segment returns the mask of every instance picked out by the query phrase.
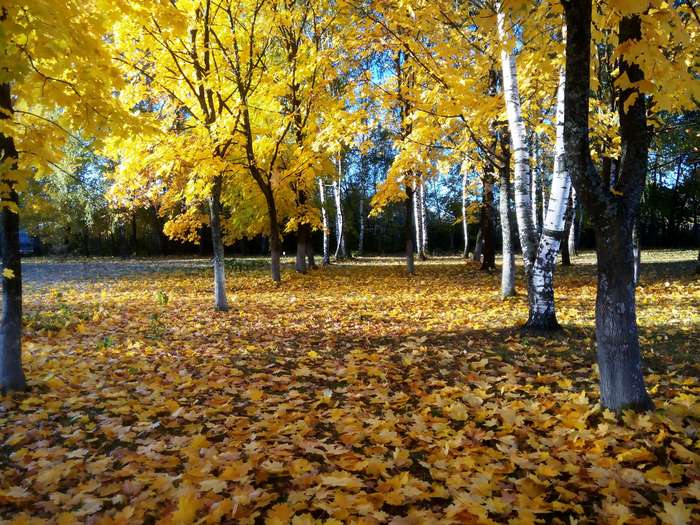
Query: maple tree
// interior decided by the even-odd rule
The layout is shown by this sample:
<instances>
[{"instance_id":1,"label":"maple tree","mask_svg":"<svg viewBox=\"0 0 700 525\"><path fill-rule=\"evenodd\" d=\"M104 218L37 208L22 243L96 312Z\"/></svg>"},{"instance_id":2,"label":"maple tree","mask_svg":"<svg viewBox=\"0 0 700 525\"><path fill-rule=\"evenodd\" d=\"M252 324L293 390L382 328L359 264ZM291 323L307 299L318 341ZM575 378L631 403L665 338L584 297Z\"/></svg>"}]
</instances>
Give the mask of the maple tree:
<instances>
[{"instance_id":1,"label":"maple tree","mask_svg":"<svg viewBox=\"0 0 700 525\"><path fill-rule=\"evenodd\" d=\"M35 174L61 168L64 145L72 139L85 148L89 147L77 134L96 135L108 128L115 137L128 131L128 115L114 119L120 112L109 90L123 85L101 38L107 34L111 17L127 7L117 2L90 1L78 6L70 2L56 9L52 2L39 0L21 4L5 1L0 4L0 44L4 50L0 59L0 147L2 151L0 195L2 206L3 296L2 341L0 347L0 389L23 388L25 382L21 362L22 296L19 233L19 194ZM100 89L87 89L98 85Z\"/></svg>"}]
</instances>

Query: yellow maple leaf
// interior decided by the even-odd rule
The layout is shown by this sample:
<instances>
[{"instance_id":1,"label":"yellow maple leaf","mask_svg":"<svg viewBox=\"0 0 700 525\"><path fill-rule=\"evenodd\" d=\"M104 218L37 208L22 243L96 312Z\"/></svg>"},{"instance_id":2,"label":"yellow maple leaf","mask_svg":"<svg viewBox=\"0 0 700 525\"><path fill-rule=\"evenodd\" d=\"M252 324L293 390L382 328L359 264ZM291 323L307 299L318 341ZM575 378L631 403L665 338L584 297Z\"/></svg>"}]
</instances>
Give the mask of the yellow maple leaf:
<instances>
[{"instance_id":1,"label":"yellow maple leaf","mask_svg":"<svg viewBox=\"0 0 700 525\"><path fill-rule=\"evenodd\" d=\"M188 525L194 522L197 512L202 505L201 501L197 496L196 492L193 489L189 488L179 497L177 510L172 514L172 522L177 525Z\"/></svg>"},{"instance_id":2,"label":"yellow maple leaf","mask_svg":"<svg viewBox=\"0 0 700 525\"><path fill-rule=\"evenodd\" d=\"M5 278L8 279L13 279L15 276L15 274L13 270L8 268L4 268L2 273Z\"/></svg>"},{"instance_id":3,"label":"yellow maple leaf","mask_svg":"<svg viewBox=\"0 0 700 525\"><path fill-rule=\"evenodd\" d=\"M265 525L287 525L294 513L292 509L287 503L281 503L274 506L267 515L265 521Z\"/></svg>"},{"instance_id":4,"label":"yellow maple leaf","mask_svg":"<svg viewBox=\"0 0 700 525\"><path fill-rule=\"evenodd\" d=\"M331 473L321 476L321 483L325 485L353 489L358 489L362 487L363 483L361 479L347 472L341 471L335 471Z\"/></svg>"},{"instance_id":5,"label":"yellow maple leaf","mask_svg":"<svg viewBox=\"0 0 700 525\"><path fill-rule=\"evenodd\" d=\"M685 505L682 499L674 504L667 501L663 502L664 512L659 513L658 516L665 525L686 525L691 523L691 517L692 509Z\"/></svg>"}]
</instances>

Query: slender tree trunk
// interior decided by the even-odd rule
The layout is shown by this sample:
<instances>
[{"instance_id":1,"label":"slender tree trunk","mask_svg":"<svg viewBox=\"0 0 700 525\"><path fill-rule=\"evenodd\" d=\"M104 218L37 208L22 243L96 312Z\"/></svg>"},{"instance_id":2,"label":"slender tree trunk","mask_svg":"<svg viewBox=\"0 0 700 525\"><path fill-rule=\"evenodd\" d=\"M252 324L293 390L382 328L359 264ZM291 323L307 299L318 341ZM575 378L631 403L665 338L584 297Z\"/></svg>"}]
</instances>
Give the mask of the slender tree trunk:
<instances>
[{"instance_id":1,"label":"slender tree trunk","mask_svg":"<svg viewBox=\"0 0 700 525\"><path fill-rule=\"evenodd\" d=\"M119 243L120 257L124 259L128 259L130 254L129 240L127 236L127 229L124 218L121 218L119 225Z\"/></svg>"},{"instance_id":2,"label":"slender tree trunk","mask_svg":"<svg viewBox=\"0 0 700 525\"><path fill-rule=\"evenodd\" d=\"M700 250L699 248L698 253L697 263L696 270L695 274L700 274Z\"/></svg>"},{"instance_id":3,"label":"slender tree trunk","mask_svg":"<svg viewBox=\"0 0 700 525\"><path fill-rule=\"evenodd\" d=\"M570 236L570 232L572 228L572 216L573 214L571 198L570 196L565 214L565 223L563 240L560 245L561 255L561 266L570 266L572 265L570 257L569 245L567 241Z\"/></svg>"},{"instance_id":4,"label":"slender tree trunk","mask_svg":"<svg viewBox=\"0 0 700 525\"><path fill-rule=\"evenodd\" d=\"M648 146L645 97L634 87L621 90L619 94L619 110L622 159L616 193L611 192L609 186L595 170L591 161L589 139L590 50L592 9L591 0L564 3L567 26L566 55L565 140L566 164L579 196L595 227L598 264L598 285L596 305L596 341L602 406L615 411L626 409L644 410L653 407L644 384L636 319L632 231L646 177ZM620 22L619 43L641 39L641 19L636 15L623 18ZM620 75L627 75L632 86L644 78L641 68L622 59L620 63ZM633 94L637 97L622 111L624 101Z\"/></svg>"},{"instance_id":5,"label":"slender tree trunk","mask_svg":"<svg viewBox=\"0 0 700 525\"><path fill-rule=\"evenodd\" d=\"M477 236L475 242L475 246L473 254L473 261L477 262L481 262L483 247L483 235L481 227L477 232Z\"/></svg>"},{"instance_id":6,"label":"slender tree trunk","mask_svg":"<svg viewBox=\"0 0 700 525\"><path fill-rule=\"evenodd\" d=\"M421 260L426 260L427 258L428 235L427 228L427 215L426 204L425 183L421 178L420 185L420 205L421 215L420 213L421 221L421 247L420 251L421 255Z\"/></svg>"},{"instance_id":7,"label":"slender tree trunk","mask_svg":"<svg viewBox=\"0 0 700 525\"><path fill-rule=\"evenodd\" d=\"M493 171L493 166L489 166L484 174L481 216L482 248L482 264L480 269L484 271L489 271L495 269L495 247L494 218Z\"/></svg>"},{"instance_id":8,"label":"slender tree trunk","mask_svg":"<svg viewBox=\"0 0 700 525\"><path fill-rule=\"evenodd\" d=\"M414 252L414 215L414 191L407 183L406 188L407 197L405 205L406 214L405 219L406 222L405 227L405 249L407 273L411 275L415 275Z\"/></svg>"},{"instance_id":9,"label":"slender tree trunk","mask_svg":"<svg viewBox=\"0 0 700 525\"><path fill-rule=\"evenodd\" d=\"M575 189L572 185L571 192L571 220L568 238L568 251L570 256L577 256L577 238L579 225L577 221L580 217L580 213L578 210L578 202Z\"/></svg>"},{"instance_id":10,"label":"slender tree trunk","mask_svg":"<svg viewBox=\"0 0 700 525\"><path fill-rule=\"evenodd\" d=\"M330 245L329 233L330 231L328 221L328 213L326 207L325 187L322 179L319 179L319 190L321 209L323 233L323 259L322 264L325 266L330 264L330 250L329 243Z\"/></svg>"},{"instance_id":11,"label":"slender tree trunk","mask_svg":"<svg viewBox=\"0 0 700 525\"><path fill-rule=\"evenodd\" d=\"M268 210L270 225L270 239L269 239L271 258L271 279L277 284L281 284L281 258L282 246L278 223L277 222L276 208L274 207Z\"/></svg>"},{"instance_id":12,"label":"slender tree trunk","mask_svg":"<svg viewBox=\"0 0 700 525\"><path fill-rule=\"evenodd\" d=\"M640 280L641 262L641 255L640 238L638 228L638 221L635 221L632 232L633 252L634 261L633 270L633 280L635 285L638 285Z\"/></svg>"},{"instance_id":13,"label":"slender tree trunk","mask_svg":"<svg viewBox=\"0 0 700 525\"><path fill-rule=\"evenodd\" d=\"M307 265L308 269L317 269L318 267L315 262L315 256L313 242L313 232L310 224L305 224L304 228L306 232L306 249Z\"/></svg>"},{"instance_id":14,"label":"slender tree trunk","mask_svg":"<svg viewBox=\"0 0 700 525\"><path fill-rule=\"evenodd\" d=\"M342 208L341 191L341 187L340 183L342 176L342 160L339 155L337 162L338 170L338 179L333 181L333 186L336 211L336 237L337 241L335 255L335 259L341 259L346 257L344 237L344 221Z\"/></svg>"},{"instance_id":15,"label":"slender tree trunk","mask_svg":"<svg viewBox=\"0 0 700 525\"><path fill-rule=\"evenodd\" d=\"M23 390L27 387L22 365L21 345L22 329L22 278L19 233L19 198L15 188L15 180L3 177L2 184L8 188L2 198L5 205L0 213L3 228L0 232L0 248L2 252L3 271L2 280L3 304L0 337L0 391ZM18 153L12 137L0 133L0 157L3 162L9 162L11 171L17 168ZM12 107L9 84L3 82L0 86L0 120L9 119L12 113ZM14 275L6 275L9 271Z\"/></svg>"},{"instance_id":16,"label":"slender tree trunk","mask_svg":"<svg viewBox=\"0 0 700 525\"><path fill-rule=\"evenodd\" d=\"M529 299L529 317L525 328L540 331L546 331L559 329L555 311L553 276L556 260L560 245L565 235L565 213L568 205L571 183L565 164L564 133L564 98L566 78L564 70L561 70L557 96L554 170L546 217L530 282Z\"/></svg>"},{"instance_id":17,"label":"slender tree trunk","mask_svg":"<svg viewBox=\"0 0 700 525\"><path fill-rule=\"evenodd\" d=\"M513 220L510 204L511 187L510 182L510 169L509 154L505 154L507 151L507 146L502 143L502 148L506 160L503 166L499 169L500 187L500 192L499 207L502 237L502 262L501 285L501 297L504 299L515 295L515 257L513 249L513 234L511 227Z\"/></svg>"},{"instance_id":18,"label":"slender tree trunk","mask_svg":"<svg viewBox=\"0 0 700 525\"><path fill-rule=\"evenodd\" d=\"M533 214L533 218L538 238L542 233L544 215L543 208L542 169L540 162L540 149L538 136L535 132L533 135L533 162L534 166L532 171L531 182L531 190L532 200L534 207Z\"/></svg>"},{"instance_id":19,"label":"slender tree trunk","mask_svg":"<svg viewBox=\"0 0 700 525\"><path fill-rule=\"evenodd\" d=\"M214 287L215 309L219 311L228 311L228 306L225 285L225 267L224 248L221 227L221 201L222 181L221 176L217 176L214 180L209 198L210 219L213 254L214 278Z\"/></svg>"},{"instance_id":20,"label":"slender tree trunk","mask_svg":"<svg viewBox=\"0 0 700 525\"><path fill-rule=\"evenodd\" d=\"M131 215L131 228L130 247L130 251L131 255L136 255L137 247L137 224L136 211L134 210Z\"/></svg>"},{"instance_id":21,"label":"slender tree trunk","mask_svg":"<svg viewBox=\"0 0 700 525\"><path fill-rule=\"evenodd\" d=\"M518 230L525 268L528 282L531 278L532 268L536 255L537 245L537 233L534 222L531 194L531 178L528 161L528 146L522 114L517 77L515 55L505 47L509 39L505 27L505 14L501 3L498 10L497 19L498 32L502 43L501 57L503 80L503 90L509 129L511 137L511 148L514 165L514 197Z\"/></svg>"},{"instance_id":22,"label":"slender tree trunk","mask_svg":"<svg viewBox=\"0 0 700 525\"><path fill-rule=\"evenodd\" d=\"M468 227L467 204L468 189L467 180L467 173L465 169L462 174L462 222L463 232L464 246L463 257L468 259L469 253L469 238Z\"/></svg>"},{"instance_id":23,"label":"slender tree trunk","mask_svg":"<svg viewBox=\"0 0 700 525\"><path fill-rule=\"evenodd\" d=\"M297 247L296 252L295 269L297 273L306 274L307 270L306 260L307 250L306 230L303 225L299 225L297 232Z\"/></svg>"},{"instance_id":24,"label":"slender tree trunk","mask_svg":"<svg viewBox=\"0 0 700 525\"><path fill-rule=\"evenodd\" d=\"M421 177L413 184L414 194L414 219L416 238L416 251L420 260L423 261L427 259L425 251L426 242L425 238L426 232L426 227L424 204L424 183L421 175Z\"/></svg>"},{"instance_id":25,"label":"slender tree trunk","mask_svg":"<svg viewBox=\"0 0 700 525\"><path fill-rule=\"evenodd\" d=\"M364 205L364 195L362 194L360 195L359 210L359 232L358 252L361 256L364 251L365 224Z\"/></svg>"},{"instance_id":26,"label":"slender tree trunk","mask_svg":"<svg viewBox=\"0 0 700 525\"><path fill-rule=\"evenodd\" d=\"M307 242L309 242L309 232L306 227L306 224L300 224L297 228L297 244L295 266L295 270L299 273L306 274L307 270L306 258L307 254ZM297 195L299 207L303 209L306 203L306 197L305 193L302 189Z\"/></svg>"}]
</instances>

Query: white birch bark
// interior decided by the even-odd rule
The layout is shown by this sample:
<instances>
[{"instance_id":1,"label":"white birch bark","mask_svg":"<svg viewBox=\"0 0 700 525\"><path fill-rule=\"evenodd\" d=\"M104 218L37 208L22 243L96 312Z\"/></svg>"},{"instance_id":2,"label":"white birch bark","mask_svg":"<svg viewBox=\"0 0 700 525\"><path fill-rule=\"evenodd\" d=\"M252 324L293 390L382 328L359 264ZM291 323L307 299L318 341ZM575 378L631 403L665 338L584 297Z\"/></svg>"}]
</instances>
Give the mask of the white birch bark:
<instances>
[{"instance_id":1,"label":"white birch bark","mask_svg":"<svg viewBox=\"0 0 700 525\"><path fill-rule=\"evenodd\" d=\"M533 267L529 300L530 314L526 327L539 330L550 330L558 328L555 311L553 284L553 274L557 255L565 233L565 217L571 185L570 177L565 165L564 132L564 110L565 72L562 67L557 94L556 119L556 133L553 177L545 219L535 262Z\"/></svg>"},{"instance_id":2,"label":"white birch bark","mask_svg":"<svg viewBox=\"0 0 700 525\"><path fill-rule=\"evenodd\" d=\"M506 18L501 1L498 8L497 19L498 31L502 46L501 55L501 61L503 80L503 90L509 129L510 133L514 168L514 197L518 230L526 271L529 276L536 255L537 243L536 229L534 224L531 194L531 177L529 166L527 137L523 120L517 77L516 61L514 53L507 48L509 38L506 32Z\"/></svg>"},{"instance_id":3,"label":"white birch bark","mask_svg":"<svg viewBox=\"0 0 700 525\"><path fill-rule=\"evenodd\" d=\"M333 187L336 211L336 248L335 255L336 259L345 257L344 234L344 222L342 209L341 190L340 182L342 179L342 159L339 154L336 161L337 165L337 180L333 180Z\"/></svg>"},{"instance_id":4,"label":"white birch bark","mask_svg":"<svg viewBox=\"0 0 700 525\"><path fill-rule=\"evenodd\" d=\"M572 257L577 255L577 245L576 241L577 233L577 213L578 215L577 206L577 197L576 192L574 187L572 185L571 192L571 203L572 207L571 214L571 222L569 231L568 242L569 256Z\"/></svg>"},{"instance_id":5,"label":"white birch bark","mask_svg":"<svg viewBox=\"0 0 700 525\"><path fill-rule=\"evenodd\" d=\"M467 181L467 174L466 170L463 170L462 177L462 221L463 229L464 245L464 249L463 256L468 259L469 249L468 247L469 243L468 227L467 206L467 199L468 195L467 188L468 188Z\"/></svg>"},{"instance_id":6,"label":"white birch bark","mask_svg":"<svg viewBox=\"0 0 700 525\"><path fill-rule=\"evenodd\" d=\"M413 208L415 231L415 249L419 254L421 253L422 239L421 235L422 233L421 227L420 208L420 194L419 183L415 179L412 183L414 199L413 200Z\"/></svg>"},{"instance_id":7,"label":"white birch bark","mask_svg":"<svg viewBox=\"0 0 700 525\"><path fill-rule=\"evenodd\" d=\"M500 196L499 207L502 236L502 262L501 285L501 295L502 299L509 297L515 296L515 258L512 243L512 236L511 225L512 227L510 204L510 167L507 165L500 170Z\"/></svg>"},{"instance_id":8,"label":"white birch bark","mask_svg":"<svg viewBox=\"0 0 700 525\"><path fill-rule=\"evenodd\" d=\"M428 241L427 236L427 221L426 204L425 183L422 179L419 184L420 192L420 199L421 237L421 243L420 252L423 258L427 257L427 245Z\"/></svg>"},{"instance_id":9,"label":"white birch bark","mask_svg":"<svg viewBox=\"0 0 700 525\"><path fill-rule=\"evenodd\" d=\"M325 187L322 179L319 178L319 190L321 210L323 233L323 265L327 265L330 263L329 240L329 233L328 216L326 208L326 204Z\"/></svg>"}]
</instances>

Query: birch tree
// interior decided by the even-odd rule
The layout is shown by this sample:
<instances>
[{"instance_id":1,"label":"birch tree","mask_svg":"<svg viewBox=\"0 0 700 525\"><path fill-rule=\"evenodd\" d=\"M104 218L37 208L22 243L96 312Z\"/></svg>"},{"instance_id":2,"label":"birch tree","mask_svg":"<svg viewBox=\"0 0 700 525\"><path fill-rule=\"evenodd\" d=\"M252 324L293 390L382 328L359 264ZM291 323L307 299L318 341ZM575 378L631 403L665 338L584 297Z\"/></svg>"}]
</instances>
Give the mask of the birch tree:
<instances>
[{"instance_id":1,"label":"birch tree","mask_svg":"<svg viewBox=\"0 0 700 525\"><path fill-rule=\"evenodd\" d=\"M322 178L319 178L318 180L322 222L323 246L323 255L322 264L325 266L330 264L330 233L327 208L326 207L326 196L325 185Z\"/></svg>"},{"instance_id":2,"label":"birch tree","mask_svg":"<svg viewBox=\"0 0 700 525\"><path fill-rule=\"evenodd\" d=\"M556 259L565 230L565 214L568 203L571 184L564 159L565 152L564 145L564 98L566 78L566 72L562 68L557 93L556 118L556 136L554 158L554 170L549 200L542 234L540 240L532 273L529 303L530 307L529 317L525 327L538 330L553 330L559 328L555 311L553 277Z\"/></svg>"}]
</instances>

